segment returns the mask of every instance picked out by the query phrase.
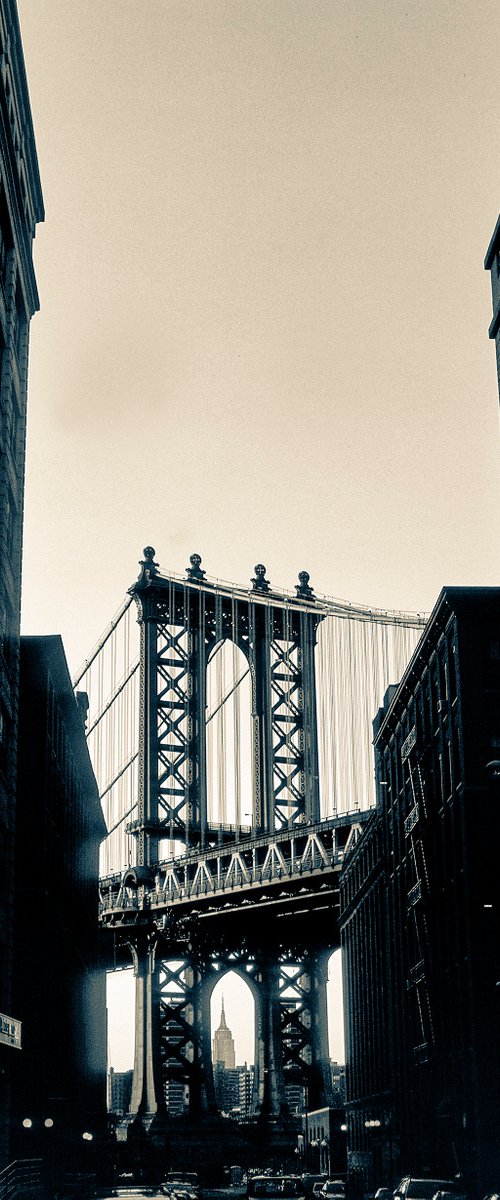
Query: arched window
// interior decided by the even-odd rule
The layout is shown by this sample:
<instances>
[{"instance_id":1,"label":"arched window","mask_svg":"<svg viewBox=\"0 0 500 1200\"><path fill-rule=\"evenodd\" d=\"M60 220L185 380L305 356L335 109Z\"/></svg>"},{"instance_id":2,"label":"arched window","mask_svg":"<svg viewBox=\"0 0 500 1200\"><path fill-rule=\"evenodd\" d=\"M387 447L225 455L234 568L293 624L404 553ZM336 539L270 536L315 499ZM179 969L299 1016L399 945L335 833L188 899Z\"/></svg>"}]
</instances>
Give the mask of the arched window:
<instances>
[{"instance_id":1,"label":"arched window","mask_svg":"<svg viewBox=\"0 0 500 1200\"><path fill-rule=\"evenodd\" d=\"M212 992L211 1001L212 1060L216 1101L220 1111L239 1119L255 1112L255 1083L254 1068L255 1046L255 1002L249 985L238 972L228 971L218 981Z\"/></svg>"}]
</instances>

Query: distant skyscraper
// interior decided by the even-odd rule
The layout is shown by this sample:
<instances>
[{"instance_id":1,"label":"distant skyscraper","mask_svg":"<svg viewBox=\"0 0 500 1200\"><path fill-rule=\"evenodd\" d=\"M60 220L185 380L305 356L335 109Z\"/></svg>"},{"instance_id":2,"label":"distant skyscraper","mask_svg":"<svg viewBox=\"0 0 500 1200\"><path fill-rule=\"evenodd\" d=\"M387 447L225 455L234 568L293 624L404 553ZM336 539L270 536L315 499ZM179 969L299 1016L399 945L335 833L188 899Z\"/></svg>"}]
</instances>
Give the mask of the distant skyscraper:
<instances>
[{"instance_id":1,"label":"distant skyscraper","mask_svg":"<svg viewBox=\"0 0 500 1200\"><path fill-rule=\"evenodd\" d=\"M222 999L220 1023L214 1034L213 1043L213 1059L214 1065L221 1064L227 1069L235 1068L235 1049L233 1036L227 1025L225 1015L224 1006L224 1002Z\"/></svg>"}]
</instances>

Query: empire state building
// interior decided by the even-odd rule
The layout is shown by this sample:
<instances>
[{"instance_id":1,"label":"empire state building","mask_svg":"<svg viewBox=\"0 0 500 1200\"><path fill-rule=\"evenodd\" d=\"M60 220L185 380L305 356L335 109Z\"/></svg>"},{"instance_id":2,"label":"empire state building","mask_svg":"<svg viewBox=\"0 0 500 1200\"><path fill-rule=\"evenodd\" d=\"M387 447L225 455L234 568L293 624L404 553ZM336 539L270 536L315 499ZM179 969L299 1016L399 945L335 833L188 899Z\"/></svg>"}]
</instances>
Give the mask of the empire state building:
<instances>
[{"instance_id":1,"label":"empire state building","mask_svg":"<svg viewBox=\"0 0 500 1200\"><path fill-rule=\"evenodd\" d=\"M214 1034L213 1043L213 1062L215 1067L219 1063L226 1069L235 1068L235 1053L234 1040L231 1032L227 1025L225 1015L223 998L222 1000L220 1023Z\"/></svg>"}]
</instances>

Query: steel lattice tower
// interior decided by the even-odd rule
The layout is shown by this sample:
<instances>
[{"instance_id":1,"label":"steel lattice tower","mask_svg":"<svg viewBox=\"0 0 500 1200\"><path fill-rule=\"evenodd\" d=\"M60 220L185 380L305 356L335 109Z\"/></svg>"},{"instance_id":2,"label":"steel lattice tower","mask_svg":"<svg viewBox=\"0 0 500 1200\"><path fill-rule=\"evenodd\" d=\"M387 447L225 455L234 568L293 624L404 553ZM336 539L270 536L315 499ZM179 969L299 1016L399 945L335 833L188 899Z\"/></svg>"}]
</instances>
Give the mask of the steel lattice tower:
<instances>
[{"instance_id":1,"label":"steel lattice tower","mask_svg":"<svg viewBox=\"0 0 500 1200\"><path fill-rule=\"evenodd\" d=\"M210 998L223 972L233 970L246 980L255 1002L255 1067L253 1112L264 1123L286 1116L286 1084L303 1085L311 1109L327 1106L330 1099L326 990L328 957L340 943L338 927L339 874L345 853L370 811L343 812L321 819L316 698L315 651L318 629L329 609L314 597L307 572L300 573L295 596L273 592L262 563L256 566L250 590L207 581L198 555L192 555L185 579L161 576L152 547L146 547L138 581L128 590L137 607L140 635L138 798L135 818L127 828L136 837L136 865L101 881L101 924L113 934L114 956L132 955L136 977L136 1018L134 1076L129 1120L146 1129L163 1126L166 1082L179 1081L189 1088L189 1114L200 1117L216 1110L211 1054ZM251 827L229 827L215 821L208 803L207 723L207 670L224 641L237 648L250 681L250 727L248 778L252 780ZM372 614L360 611L364 622Z\"/></svg>"}]
</instances>

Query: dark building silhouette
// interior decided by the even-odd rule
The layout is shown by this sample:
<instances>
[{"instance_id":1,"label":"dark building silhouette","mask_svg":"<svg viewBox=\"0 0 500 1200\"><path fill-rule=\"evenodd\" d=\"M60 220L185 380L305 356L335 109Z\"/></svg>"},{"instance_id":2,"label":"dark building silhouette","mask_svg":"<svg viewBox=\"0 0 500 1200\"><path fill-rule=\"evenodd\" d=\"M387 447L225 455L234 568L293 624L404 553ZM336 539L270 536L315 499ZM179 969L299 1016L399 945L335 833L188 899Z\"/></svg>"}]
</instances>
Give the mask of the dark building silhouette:
<instances>
[{"instance_id":1,"label":"dark building silhouette","mask_svg":"<svg viewBox=\"0 0 500 1200\"><path fill-rule=\"evenodd\" d=\"M117 1116L124 1116L128 1111L130 1103L132 1085L133 1071L117 1072L110 1066L107 1079L107 1106L108 1112Z\"/></svg>"},{"instance_id":2,"label":"dark building silhouette","mask_svg":"<svg viewBox=\"0 0 500 1200\"><path fill-rule=\"evenodd\" d=\"M14 0L0 0L0 911L0 1012L14 1017L12 991L15 797L17 734L22 534L23 515L29 322L39 305L31 250L37 222L42 221L44 213L17 10ZM0 1044L0 1168L8 1161L10 1071L20 1051Z\"/></svg>"},{"instance_id":3,"label":"dark building silhouette","mask_svg":"<svg viewBox=\"0 0 500 1200\"><path fill-rule=\"evenodd\" d=\"M345 1174L347 1165L345 1109L341 1107L327 1107L311 1111L304 1115L302 1123L305 1164L311 1173L319 1173L325 1176Z\"/></svg>"},{"instance_id":4,"label":"dark building silhouette","mask_svg":"<svg viewBox=\"0 0 500 1200\"><path fill-rule=\"evenodd\" d=\"M347 1019L347 1104L350 1169L364 1187L396 1179L402 1171L446 1177L462 1171L473 1194L493 1189L500 1174L499 1114L498 945L498 843L500 800L500 589L444 589L400 685L390 690L374 724L378 807L346 862L341 881L341 923Z\"/></svg>"},{"instance_id":5,"label":"dark building silhouette","mask_svg":"<svg viewBox=\"0 0 500 1200\"><path fill-rule=\"evenodd\" d=\"M489 271L491 275L493 315L489 330L490 339L495 339L498 383L500 394L500 215L498 220L487 251L484 263L485 269Z\"/></svg>"},{"instance_id":6,"label":"dark building silhouette","mask_svg":"<svg viewBox=\"0 0 500 1200\"><path fill-rule=\"evenodd\" d=\"M106 1016L105 973L99 963L97 937L99 844L106 832L96 784L86 744L84 724L87 697L74 695L60 637L21 638L18 787L17 791L14 989L15 1008L23 1023L23 1048L16 1061L13 1082L12 1113L16 1158L44 1153L48 1146L46 1120L54 1121L50 1129L50 1147L57 1146L59 1162L76 1161L82 1150L82 1134L91 1132L95 1138L104 1127L106 1110ZM21 1124L26 1118L34 1122L27 1131Z\"/></svg>"},{"instance_id":7,"label":"dark building silhouette","mask_svg":"<svg viewBox=\"0 0 500 1200\"><path fill-rule=\"evenodd\" d=\"M241 1069L238 1067L225 1067L221 1061L214 1063L214 1085L216 1101L218 1106L221 1111L227 1114L240 1114L240 1079Z\"/></svg>"},{"instance_id":8,"label":"dark building silhouette","mask_svg":"<svg viewBox=\"0 0 500 1200\"><path fill-rule=\"evenodd\" d=\"M255 1067L252 1063L249 1067L246 1063L239 1067L239 1105L241 1117L245 1118L252 1114L254 1110Z\"/></svg>"},{"instance_id":9,"label":"dark building silhouette","mask_svg":"<svg viewBox=\"0 0 500 1200\"><path fill-rule=\"evenodd\" d=\"M332 1091L332 1103L335 1108L345 1108L346 1093L345 1076L345 1065L334 1061L330 1060L330 1064Z\"/></svg>"}]
</instances>

